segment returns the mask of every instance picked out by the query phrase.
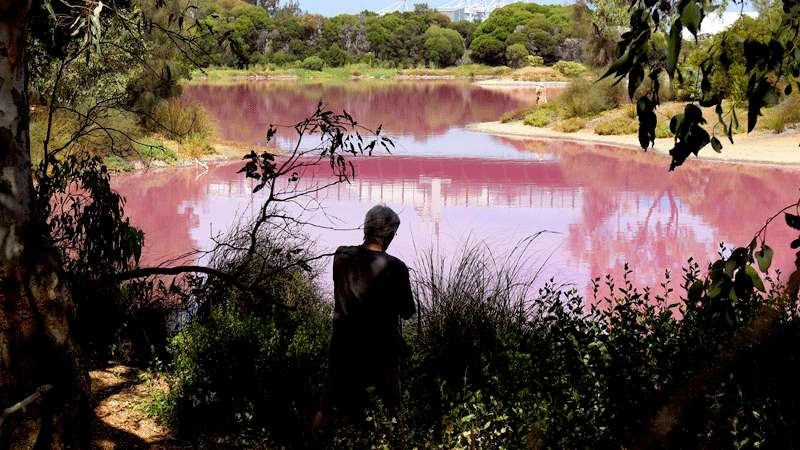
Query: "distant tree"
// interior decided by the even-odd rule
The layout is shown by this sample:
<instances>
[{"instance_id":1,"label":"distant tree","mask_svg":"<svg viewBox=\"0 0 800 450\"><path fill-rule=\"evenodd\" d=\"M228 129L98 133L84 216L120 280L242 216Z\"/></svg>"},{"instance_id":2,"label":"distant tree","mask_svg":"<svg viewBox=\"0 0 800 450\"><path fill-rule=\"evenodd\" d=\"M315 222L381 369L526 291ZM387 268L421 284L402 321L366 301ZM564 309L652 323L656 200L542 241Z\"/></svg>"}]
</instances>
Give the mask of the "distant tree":
<instances>
[{"instance_id":1,"label":"distant tree","mask_svg":"<svg viewBox=\"0 0 800 450\"><path fill-rule=\"evenodd\" d=\"M426 59L430 62L440 67L446 67L454 64L463 56L464 50L464 43L459 33L455 30L442 28L437 25L432 25L425 33L425 41L424 46Z\"/></svg>"},{"instance_id":2,"label":"distant tree","mask_svg":"<svg viewBox=\"0 0 800 450\"><path fill-rule=\"evenodd\" d=\"M473 21L468 21L464 20L460 21L451 22L448 27L457 31L461 36L464 42L465 47L469 47L471 44L474 32L477 27L479 22Z\"/></svg>"},{"instance_id":3,"label":"distant tree","mask_svg":"<svg viewBox=\"0 0 800 450\"><path fill-rule=\"evenodd\" d=\"M502 65L505 61L505 43L491 35L485 34L477 37L473 40L470 47L471 53L470 55L473 60L491 65Z\"/></svg>"},{"instance_id":4,"label":"distant tree","mask_svg":"<svg viewBox=\"0 0 800 450\"><path fill-rule=\"evenodd\" d=\"M555 61L559 43L571 34L569 18L570 8L558 5L539 5L535 3L520 3L511 4L494 10L489 17L478 25L473 34L473 39L470 45L472 59L479 62L496 65L504 63L506 50L508 46L520 43L526 46L530 53L542 56L548 61Z\"/></svg>"},{"instance_id":5,"label":"distant tree","mask_svg":"<svg viewBox=\"0 0 800 450\"><path fill-rule=\"evenodd\" d=\"M347 55L337 44L333 44L328 50L324 52L324 58L325 64L331 67L339 67L344 66L347 62Z\"/></svg>"}]
</instances>

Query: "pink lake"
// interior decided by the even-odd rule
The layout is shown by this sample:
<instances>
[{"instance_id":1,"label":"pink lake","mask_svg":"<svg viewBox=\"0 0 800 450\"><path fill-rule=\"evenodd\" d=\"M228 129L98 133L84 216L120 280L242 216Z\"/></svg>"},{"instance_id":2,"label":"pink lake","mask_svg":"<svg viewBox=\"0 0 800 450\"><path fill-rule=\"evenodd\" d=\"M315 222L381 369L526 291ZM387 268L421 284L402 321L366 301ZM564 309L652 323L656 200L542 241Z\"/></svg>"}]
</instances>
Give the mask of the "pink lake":
<instances>
[{"instance_id":1,"label":"pink lake","mask_svg":"<svg viewBox=\"0 0 800 450\"><path fill-rule=\"evenodd\" d=\"M619 276L628 261L638 285L656 285L669 268L679 282L681 265L691 256L704 263L717 254L720 241L730 245L747 244L769 214L796 200L800 170L776 167L713 163L691 160L674 172L668 172L668 159L633 149L567 142L502 138L463 130L467 123L492 120L536 98L533 89L493 90L462 82L416 82L320 84L255 82L229 85L194 85L186 87L184 97L205 107L217 124L219 137L242 147L244 153L263 143L267 124L292 124L310 113L321 98L333 109L343 108L367 126L382 124L399 146L394 155L356 159L356 178L349 184L340 184L316 195L329 216L314 216L316 223L343 229L359 227L367 208L382 201L399 212L403 224L389 251L402 258L413 268L418 251L435 248L444 256L457 252L467 242L484 242L501 258L516 242L539 231L550 230L529 250L531 272L548 259L540 279L553 278L588 293L591 278L609 273ZM240 215L259 205L260 194L250 195L250 183L237 173L241 162L213 165L206 171L198 167L162 169L114 177L114 185L127 199L126 211L146 233L144 264L158 264L193 249L209 247L211 233L223 231ZM788 270L793 266L792 231L778 221L769 229L769 242L776 251L775 266ZM320 253L360 241L360 230L308 229ZM291 142L291 134L282 132L281 141Z\"/></svg>"}]
</instances>

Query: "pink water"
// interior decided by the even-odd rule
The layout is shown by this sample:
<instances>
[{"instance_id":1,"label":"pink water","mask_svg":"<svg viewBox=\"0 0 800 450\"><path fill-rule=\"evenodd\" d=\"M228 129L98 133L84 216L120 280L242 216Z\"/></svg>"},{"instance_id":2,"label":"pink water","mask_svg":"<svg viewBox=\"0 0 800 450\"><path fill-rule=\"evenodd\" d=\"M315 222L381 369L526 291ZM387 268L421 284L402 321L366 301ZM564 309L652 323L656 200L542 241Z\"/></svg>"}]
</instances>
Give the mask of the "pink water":
<instances>
[{"instance_id":1,"label":"pink water","mask_svg":"<svg viewBox=\"0 0 800 450\"><path fill-rule=\"evenodd\" d=\"M248 146L262 144L267 123L292 123L314 108L320 98L370 125L381 124L398 139L398 154L356 160L356 179L317 194L329 217L317 214L313 219L320 224L340 228L357 228L369 206L382 201L399 212L403 223L390 251L413 265L418 251L436 246L443 255L455 253L466 242L484 242L500 257L519 240L543 229L553 232L539 238L529 254L531 271L549 258L541 277L574 284L581 292L588 293L591 278L609 273L619 276L626 261L631 265L637 285L659 283L666 268L677 274L688 256L704 262L715 256L720 242L739 245L748 243L768 214L796 199L800 171L793 169L690 161L675 172L667 172L668 159L636 150L600 145L501 138L463 130L468 122L492 120L532 99L530 90L497 91L462 83L409 83L322 85L252 83L227 86L191 86L184 92L187 99L203 104L217 122L221 138ZM145 263L153 265L195 248L208 247L210 234L224 230L240 214L259 204L260 195L250 196L250 184L236 173L242 163L214 165L207 172L199 168L168 169L115 177L115 186L127 199L127 212L146 233ZM308 229L321 253L361 240L360 230ZM788 245L793 236L784 224L778 223L769 229L769 239L776 252L776 267L790 269L794 256Z\"/></svg>"}]
</instances>

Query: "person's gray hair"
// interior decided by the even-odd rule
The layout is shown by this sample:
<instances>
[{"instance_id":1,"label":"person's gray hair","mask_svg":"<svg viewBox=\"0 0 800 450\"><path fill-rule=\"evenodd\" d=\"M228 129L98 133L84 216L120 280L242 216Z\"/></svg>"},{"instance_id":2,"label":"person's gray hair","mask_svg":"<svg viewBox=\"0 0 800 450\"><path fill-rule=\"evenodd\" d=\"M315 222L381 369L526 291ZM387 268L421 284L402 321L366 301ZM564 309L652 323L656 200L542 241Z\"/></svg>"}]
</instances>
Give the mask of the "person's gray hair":
<instances>
[{"instance_id":1,"label":"person's gray hair","mask_svg":"<svg viewBox=\"0 0 800 450\"><path fill-rule=\"evenodd\" d=\"M371 208L367 213L364 220L364 242L369 243L374 243L386 248L394 236L400 224L400 218L392 209L385 205L380 204Z\"/></svg>"}]
</instances>

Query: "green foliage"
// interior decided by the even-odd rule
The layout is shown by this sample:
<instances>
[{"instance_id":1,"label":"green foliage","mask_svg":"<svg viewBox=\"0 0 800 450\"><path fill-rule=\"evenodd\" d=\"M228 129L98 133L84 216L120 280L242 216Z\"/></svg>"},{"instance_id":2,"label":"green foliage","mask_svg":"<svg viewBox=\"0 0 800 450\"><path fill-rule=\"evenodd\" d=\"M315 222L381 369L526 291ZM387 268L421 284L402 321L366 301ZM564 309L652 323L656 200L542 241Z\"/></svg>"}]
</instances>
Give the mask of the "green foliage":
<instances>
[{"instance_id":1,"label":"green foliage","mask_svg":"<svg viewBox=\"0 0 800 450\"><path fill-rule=\"evenodd\" d=\"M321 393L325 367L329 308L317 302L318 309L306 311L308 315L280 318L237 311L231 306L216 306L207 320L194 322L173 339L174 379L170 394L172 402L166 416L172 418L182 433L238 433L240 438L267 439L274 442L289 441L303 435Z\"/></svg>"},{"instance_id":2,"label":"green foliage","mask_svg":"<svg viewBox=\"0 0 800 450\"><path fill-rule=\"evenodd\" d=\"M324 65L324 61L318 56L314 55L306 58L300 63L299 67L307 70L318 71L322 71Z\"/></svg>"},{"instance_id":3,"label":"green foliage","mask_svg":"<svg viewBox=\"0 0 800 450\"><path fill-rule=\"evenodd\" d=\"M555 100L559 107L560 113L564 118L579 117L589 117L611 109L616 108L621 105L624 98L624 93L621 86L606 80L596 82L592 82L581 79L576 79L571 83L569 88Z\"/></svg>"},{"instance_id":4,"label":"green foliage","mask_svg":"<svg viewBox=\"0 0 800 450\"><path fill-rule=\"evenodd\" d=\"M576 132L582 129L585 125L584 120L579 117L574 117L565 119L558 122L553 125L553 129L557 131L568 133Z\"/></svg>"},{"instance_id":5,"label":"green foliage","mask_svg":"<svg viewBox=\"0 0 800 450\"><path fill-rule=\"evenodd\" d=\"M472 59L479 62L496 65L501 63L505 60L507 48L518 43L526 47L529 53L542 56L547 63L553 62L558 58L559 46L571 33L568 7L556 5L539 5L535 3L526 3L518 2L496 9L475 29L470 47Z\"/></svg>"},{"instance_id":6,"label":"green foliage","mask_svg":"<svg viewBox=\"0 0 800 450\"><path fill-rule=\"evenodd\" d=\"M529 54L527 48L522 44L519 43L508 46L506 49L506 61L509 66L517 68L527 65L528 61Z\"/></svg>"},{"instance_id":7,"label":"green foliage","mask_svg":"<svg viewBox=\"0 0 800 450\"><path fill-rule=\"evenodd\" d=\"M539 67L544 65L544 61L542 57L537 55L529 55L526 57L526 61L527 65L534 67Z\"/></svg>"},{"instance_id":8,"label":"green foliage","mask_svg":"<svg viewBox=\"0 0 800 450\"><path fill-rule=\"evenodd\" d=\"M538 108L524 117L523 123L530 126L537 127L545 127L551 123L554 117L552 112L548 109L542 108Z\"/></svg>"},{"instance_id":9,"label":"green foliage","mask_svg":"<svg viewBox=\"0 0 800 450\"><path fill-rule=\"evenodd\" d=\"M581 64L577 62L569 61L559 61L553 65L553 69L554 69L563 75L569 77L577 77L583 75L587 71L586 67Z\"/></svg>"},{"instance_id":10,"label":"green foliage","mask_svg":"<svg viewBox=\"0 0 800 450\"><path fill-rule=\"evenodd\" d=\"M594 0L576 3L572 12L572 22L573 34L584 39L583 52L583 61L594 67L604 67L611 63L616 56L616 43L619 38L619 29L626 27L630 17L628 13L629 3L623 0Z\"/></svg>"},{"instance_id":11,"label":"green foliage","mask_svg":"<svg viewBox=\"0 0 800 450\"><path fill-rule=\"evenodd\" d=\"M764 13L757 19L743 17L729 30L718 35L707 45L701 45L687 64L680 58L684 45L682 33L685 29L696 37L703 19L719 7L696 0L678 2L674 10L655 3L636 4L631 11L630 30L622 35L618 46L617 57L604 76L627 77L629 97L633 98L646 76L653 82L649 93L637 100L637 108L640 124L639 140L642 148L652 145L657 125L655 110L659 103L659 77L666 72L670 78L677 77L679 84L690 83L689 87L682 87L679 92L696 99L701 107L713 107L718 120L714 124L714 133L721 127L721 134L733 143L733 132L741 126L736 110L746 99L748 132L755 128L763 109L776 105L782 90L785 95L790 95L800 74L800 54L796 50L800 25L800 9L786 3L764 6ZM671 169L680 166L690 154L697 154L701 148L710 143L715 151L722 151L721 139L702 128L707 122L700 109L685 112L678 122L674 117L670 128L675 133L675 146L670 152L673 157ZM669 25L665 60L651 58L651 49L657 41L658 30ZM681 69L688 69L688 79L684 79ZM729 100L727 112L723 106L724 100Z\"/></svg>"},{"instance_id":12,"label":"green foliage","mask_svg":"<svg viewBox=\"0 0 800 450\"><path fill-rule=\"evenodd\" d=\"M331 435L324 435L315 444L339 448L387 447L394 448L615 448L638 444L676 398L687 398L662 435L649 435L657 445L670 448L730 448L746 440L766 447L795 445L794 430L799 426L797 374L800 369L800 355L795 347L784 344L800 337L796 300L782 294L785 288L766 277L773 251L755 240L749 247L726 251L702 278L697 264L690 259L678 294L668 273L658 293L633 286L627 266L621 280L606 277L605 286L594 280L595 298L583 299L573 290L560 290L550 281L540 290L533 289L535 280L520 279L521 255L498 258L479 246L469 247L447 264L428 254L419 258L413 281L421 315L405 331L414 350L404 372L405 406L397 418L387 417L380 408L365 412L363 419L339 422ZM218 436L223 443L257 447L299 447L311 442L304 432L316 404L324 367L329 309L310 299L308 309L287 315L230 298L214 307L208 319L195 319L173 342L175 361L170 393L152 409L184 426L183 432L198 430ZM275 280L276 295L306 298L316 288L294 277L288 284ZM786 221L800 227L800 217L788 215Z\"/></svg>"},{"instance_id":13,"label":"green foliage","mask_svg":"<svg viewBox=\"0 0 800 450\"><path fill-rule=\"evenodd\" d=\"M326 66L333 67L341 67L346 65L348 61L348 55L337 44L333 44L324 54L324 61Z\"/></svg>"},{"instance_id":14,"label":"green foliage","mask_svg":"<svg viewBox=\"0 0 800 450\"><path fill-rule=\"evenodd\" d=\"M491 65L501 65L505 60L505 44L492 35L484 34L474 38L470 46L470 55L473 60Z\"/></svg>"},{"instance_id":15,"label":"green foliage","mask_svg":"<svg viewBox=\"0 0 800 450\"><path fill-rule=\"evenodd\" d=\"M627 117L618 117L602 121L595 125L594 130L595 134L602 135L617 135L636 134L638 131L638 120Z\"/></svg>"},{"instance_id":16,"label":"green foliage","mask_svg":"<svg viewBox=\"0 0 800 450\"><path fill-rule=\"evenodd\" d=\"M444 67L453 65L464 55L464 43L459 33L455 30L442 28L437 25L432 25L425 33L425 42L424 44L425 58L432 64L439 67Z\"/></svg>"},{"instance_id":17,"label":"green foliage","mask_svg":"<svg viewBox=\"0 0 800 450\"><path fill-rule=\"evenodd\" d=\"M725 98L735 102L745 102L747 98L748 85L750 73L746 70L746 63L744 49L744 42L751 39L761 43L768 42L770 35L770 24L765 20L743 16L724 33L717 34L709 42L705 42L687 55L685 62L680 65L681 77L678 81L680 88L690 93L694 94L693 99L700 100L703 95L710 98ZM704 90L701 84L704 79L711 84Z\"/></svg>"},{"instance_id":18,"label":"green foliage","mask_svg":"<svg viewBox=\"0 0 800 450\"><path fill-rule=\"evenodd\" d=\"M465 47L468 49L472 41L474 32L478 25L478 22L472 21L458 21L452 22L447 27L457 31L461 36L464 42Z\"/></svg>"}]
</instances>

